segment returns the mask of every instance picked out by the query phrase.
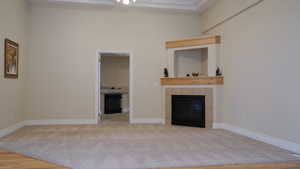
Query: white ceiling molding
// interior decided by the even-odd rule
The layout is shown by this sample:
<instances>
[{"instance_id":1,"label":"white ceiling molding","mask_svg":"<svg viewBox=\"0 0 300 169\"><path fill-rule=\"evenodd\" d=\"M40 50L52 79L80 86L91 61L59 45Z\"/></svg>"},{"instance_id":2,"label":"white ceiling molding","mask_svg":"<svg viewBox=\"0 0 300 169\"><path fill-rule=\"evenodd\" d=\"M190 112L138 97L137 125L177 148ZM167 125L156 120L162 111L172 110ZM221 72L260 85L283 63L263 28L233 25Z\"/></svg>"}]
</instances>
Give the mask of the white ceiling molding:
<instances>
[{"instance_id":1,"label":"white ceiling molding","mask_svg":"<svg viewBox=\"0 0 300 169\"><path fill-rule=\"evenodd\" d=\"M200 12L198 13L202 13L204 12L215 4L217 0L203 0L199 2L196 8L196 11Z\"/></svg>"},{"instance_id":2,"label":"white ceiling molding","mask_svg":"<svg viewBox=\"0 0 300 169\"><path fill-rule=\"evenodd\" d=\"M133 7L154 8L167 9L184 10L196 12L200 13L204 11L210 7L217 0L137 0L137 2L133 4L129 5L129 6ZM82 4L101 5L121 6L123 6L117 3L116 4L116 0L28 0L29 2L34 3L46 2L49 3L77 3Z\"/></svg>"}]
</instances>

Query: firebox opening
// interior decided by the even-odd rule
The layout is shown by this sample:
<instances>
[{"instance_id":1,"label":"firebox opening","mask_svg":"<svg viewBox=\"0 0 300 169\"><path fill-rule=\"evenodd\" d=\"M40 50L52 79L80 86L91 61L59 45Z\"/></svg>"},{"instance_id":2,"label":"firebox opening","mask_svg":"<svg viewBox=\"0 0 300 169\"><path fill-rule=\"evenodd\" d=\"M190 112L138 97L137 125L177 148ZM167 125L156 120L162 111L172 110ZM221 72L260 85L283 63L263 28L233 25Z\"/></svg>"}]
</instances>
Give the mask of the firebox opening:
<instances>
[{"instance_id":1,"label":"firebox opening","mask_svg":"<svg viewBox=\"0 0 300 169\"><path fill-rule=\"evenodd\" d=\"M205 128L205 96L185 95L172 95L172 124L175 125L179 125L195 127Z\"/></svg>"}]
</instances>

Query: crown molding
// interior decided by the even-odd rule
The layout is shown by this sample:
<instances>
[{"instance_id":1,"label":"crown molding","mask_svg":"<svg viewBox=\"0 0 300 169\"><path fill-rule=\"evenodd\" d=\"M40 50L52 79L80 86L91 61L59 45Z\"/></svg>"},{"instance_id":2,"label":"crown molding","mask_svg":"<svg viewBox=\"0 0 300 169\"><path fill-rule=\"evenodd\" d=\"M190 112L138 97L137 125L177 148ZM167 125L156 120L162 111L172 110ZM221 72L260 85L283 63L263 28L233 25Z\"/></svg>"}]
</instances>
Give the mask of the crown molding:
<instances>
[{"instance_id":1,"label":"crown molding","mask_svg":"<svg viewBox=\"0 0 300 169\"><path fill-rule=\"evenodd\" d=\"M189 11L199 13L203 12L214 4L216 0L200 0L180 1L175 1L173 2L169 0L158 0L154 2L147 0L138 0L137 3L130 5L130 7L147 8L168 9ZM82 4L96 5L111 6L124 6L115 2L115 0L27 0L31 3L62 3L67 4L65 3Z\"/></svg>"},{"instance_id":2,"label":"crown molding","mask_svg":"<svg viewBox=\"0 0 300 169\"><path fill-rule=\"evenodd\" d=\"M195 11L199 12L197 13L202 13L206 11L206 10L210 8L215 4L217 0L203 0L199 2L195 9Z\"/></svg>"}]
</instances>

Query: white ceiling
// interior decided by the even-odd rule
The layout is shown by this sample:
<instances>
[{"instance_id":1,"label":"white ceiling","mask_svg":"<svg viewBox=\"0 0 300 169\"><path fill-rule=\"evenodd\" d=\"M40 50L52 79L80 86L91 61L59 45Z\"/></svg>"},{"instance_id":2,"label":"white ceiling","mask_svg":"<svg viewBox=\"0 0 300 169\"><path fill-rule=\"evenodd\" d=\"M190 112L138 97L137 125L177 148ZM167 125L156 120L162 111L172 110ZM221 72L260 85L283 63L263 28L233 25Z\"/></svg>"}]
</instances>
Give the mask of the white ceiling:
<instances>
[{"instance_id":1,"label":"white ceiling","mask_svg":"<svg viewBox=\"0 0 300 169\"><path fill-rule=\"evenodd\" d=\"M136 0L138 1L134 4L133 4L129 6L136 7L153 8L170 9L185 10L197 12L201 13L212 5L214 4L215 0ZM121 6L122 5L116 3L116 0L28 0L33 3L40 2L50 2L56 3L54 2L75 3L90 4L99 5L106 5L117 6L117 5Z\"/></svg>"}]
</instances>

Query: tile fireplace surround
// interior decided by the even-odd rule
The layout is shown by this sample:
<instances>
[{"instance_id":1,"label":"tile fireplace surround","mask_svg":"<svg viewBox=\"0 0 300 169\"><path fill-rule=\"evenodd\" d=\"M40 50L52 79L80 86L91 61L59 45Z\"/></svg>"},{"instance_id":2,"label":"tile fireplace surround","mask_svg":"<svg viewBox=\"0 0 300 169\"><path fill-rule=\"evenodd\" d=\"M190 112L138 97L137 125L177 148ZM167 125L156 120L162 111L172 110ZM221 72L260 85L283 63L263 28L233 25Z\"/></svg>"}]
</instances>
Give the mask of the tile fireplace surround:
<instances>
[{"instance_id":1,"label":"tile fireplace surround","mask_svg":"<svg viewBox=\"0 0 300 169\"><path fill-rule=\"evenodd\" d=\"M166 88L165 91L165 122L167 125L171 125L172 114L171 110L172 104L172 95L200 95L205 96L205 124L206 128L212 128L213 126L213 88Z\"/></svg>"}]
</instances>

